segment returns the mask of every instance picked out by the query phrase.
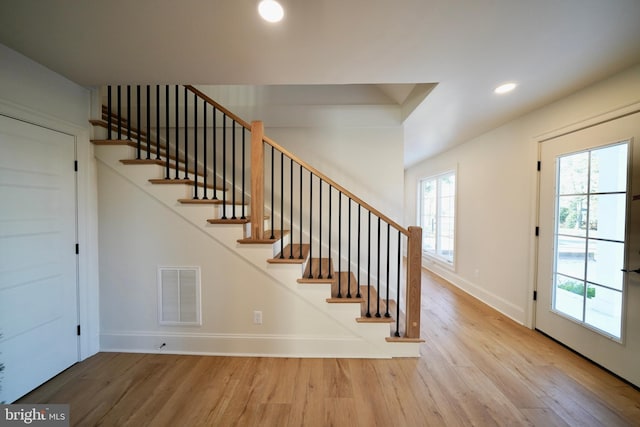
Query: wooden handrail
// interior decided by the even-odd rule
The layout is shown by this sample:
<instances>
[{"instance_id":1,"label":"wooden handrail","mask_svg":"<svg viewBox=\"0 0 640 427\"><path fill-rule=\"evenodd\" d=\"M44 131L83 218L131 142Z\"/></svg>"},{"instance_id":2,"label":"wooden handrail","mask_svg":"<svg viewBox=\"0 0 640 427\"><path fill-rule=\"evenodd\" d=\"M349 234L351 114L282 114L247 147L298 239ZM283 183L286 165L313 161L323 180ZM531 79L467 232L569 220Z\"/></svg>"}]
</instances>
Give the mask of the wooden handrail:
<instances>
[{"instance_id":1,"label":"wooden handrail","mask_svg":"<svg viewBox=\"0 0 640 427\"><path fill-rule=\"evenodd\" d=\"M236 122L248 130L251 130L251 124L250 124L239 117L226 108L215 101L198 89L191 85L185 85L183 86L202 99L206 100L209 104L213 105L216 109L222 112Z\"/></svg>"},{"instance_id":2,"label":"wooden handrail","mask_svg":"<svg viewBox=\"0 0 640 427\"><path fill-rule=\"evenodd\" d=\"M409 231L370 205L345 188L334 181L274 141L266 136L263 136L263 141L283 153L291 159L311 172L315 175L353 200L406 236L409 237ZM256 123L249 124L196 88L190 85L185 85L186 88L199 97L203 99L244 127L248 130L252 130L252 124Z\"/></svg>"},{"instance_id":3,"label":"wooden handrail","mask_svg":"<svg viewBox=\"0 0 640 427\"><path fill-rule=\"evenodd\" d=\"M292 153L281 146L271 139L265 136L263 139L266 143L285 154L288 157L312 173L326 183L330 185L349 197L349 198L362 206L369 211L389 224L394 228L409 238L410 234L409 231L355 195L351 192L328 177Z\"/></svg>"}]
</instances>

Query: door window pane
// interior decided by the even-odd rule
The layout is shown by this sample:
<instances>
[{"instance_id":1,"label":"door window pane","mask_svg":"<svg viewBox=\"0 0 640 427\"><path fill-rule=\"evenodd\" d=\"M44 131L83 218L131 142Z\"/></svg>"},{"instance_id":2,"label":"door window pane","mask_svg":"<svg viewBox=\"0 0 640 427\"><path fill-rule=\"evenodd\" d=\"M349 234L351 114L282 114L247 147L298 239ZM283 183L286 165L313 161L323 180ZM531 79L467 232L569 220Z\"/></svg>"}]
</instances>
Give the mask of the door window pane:
<instances>
[{"instance_id":1,"label":"door window pane","mask_svg":"<svg viewBox=\"0 0 640 427\"><path fill-rule=\"evenodd\" d=\"M621 336L621 326L624 277L621 270L624 266L627 198L628 142L559 157L557 167L554 279L553 307L556 311L617 338Z\"/></svg>"},{"instance_id":2,"label":"door window pane","mask_svg":"<svg viewBox=\"0 0 640 427\"><path fill-rule=\"evenodd\" d=\"M627 195L618 193L616 194L602 194L589 197L589 219L590 237L611 240L624 241L625 234L626 196Z\"/></svg>"},{"instance_id":3,"label":"door window pane","mask_svg":"<svg viewBox=\"0 0 640 427\"><path fill-rule=\"evenodd\" d=\"M606 288L589 284L585 310L585 323L593 326L615 337L620 337L622 305L622 293Z\"/></svg>"},{"instance_id":4,"label":"door window pane","mask_svg":"<svg viewBox=\"0 0 640 427\"><path fill-rule=\"evenodd\" d=\"M587 271L587 281L619 290L623 290L623 284L624 276L622 270L624 267L625 248L623 243L617 242L590 240L588 246L588 254L589 252Z\"/></svg>"},{"instance_id":5,"label":"door window pane","mask_svg":"<svg viewBox=\"0 0 640 427\"><path fill-rule=\"evenodd\" d=\"M573 279L560 275L556 275L555 288L554 308L562 313L578 320L582 320L584 285L583 281Z\"/></svg>"},{"instance_id":6,"label":"door window pane","mask_svg":"<svg viewBox=\"0 0 640 427\"><path fill-rule=\"evenodd\" d=\"M591 158L592 168L591 175L591 193L622 192L627 192L627 167L628 145L625 143L591 151ZM603 174L599 173L601 169L607 172Z\"/></svg>"},{"instance_id":7,"label":"door window pane","mask_svg":"<svg viewBox=\"0 0 640 427\"><path fill-rule=\"evenodd\" d=\"M563 195L572 194L583 194L587 192L588 185L589 157L588 151L567 156L561 157L559 163L558 185L559 194Z\"/></svg>"},{"instance_id":8,"label":"door window pane","mask_svg":"<svg viewBox=\"0 0 640 427\"><path fill-rule=\"evenodd\" d=\"M562 237L558 237L557 240L556 267L556 272L560 273L564 275L579 279L584 280L585 276L586 248L586 239L582 238Z\"/></svg>"},{"instance_id":9,"label":"door window pane","mask_svg":"<svg viewBox=\"0 0 640 427\"><path fill-rule=\"evenodd\" d=\"M586 221L587 209L587 196L560 196L559 198L557 218L558 218L558 226L557 233L563 235L586 236L586 228L584 225Z\"/></svg>"}]
</instances>

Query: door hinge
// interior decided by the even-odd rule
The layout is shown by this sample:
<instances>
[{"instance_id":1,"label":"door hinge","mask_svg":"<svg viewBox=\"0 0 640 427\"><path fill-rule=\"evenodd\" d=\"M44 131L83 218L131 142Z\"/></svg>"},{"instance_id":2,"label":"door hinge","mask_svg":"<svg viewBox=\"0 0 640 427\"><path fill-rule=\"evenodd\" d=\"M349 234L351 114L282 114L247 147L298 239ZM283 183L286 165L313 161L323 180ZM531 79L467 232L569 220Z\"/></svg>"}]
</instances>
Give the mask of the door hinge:
<instances>
[{"instance_id":1,"label":"door hinge","mask_svg":"<svg viewBox=\"0 0 640 427\"><path fill-rule=\"evenodd\" d=\"M533 300L536 301L537 301L537 292L535 289L533 292Z\"/></svg>"},{"instance_id":2,"label":"door hinge","mask_svg":"<svg viewBox=\"0 0 640 427\"><path fill-rule=\"evenodd\" d=\"M75 245L75 253L78 254L79 254L79 245L77 242Z\"/></svg>"},{"instance_id":3,"label":"door hinge","mask_svg":"<svg viewBox=\"0 0 640 427\"><path fill-rule=\"evenodd\" d=\"M535 236L539 236L539 226L536 226L535 231Z\"/></svg>"},{"instance_id":4,"label":"door hinge","mask_svg":"<svg viewBox=\"0 0 640 427\"><path fill-rule=\"evenodd\" d=\"M77 336L80 336L81 334L81 327L78 323L77 328Z\"/></svg>"},{"instance_id":5,"label":"door hinge","mask_svg":"<svg viewBox=\"0 0 640 427\"><path fill-rule=\"evenodd\" d=\"M74 171L77 172L78 170L78 162L76 159L74 162Z\"/></svg>"},{"instance_id":6,"label":"door hinge","mask_svg":"<svg viewBox=\"0 0 640 427\"><path fill-rule=\"evenodd\" d=\"M541 171L541 161L537 161L537 171Z\"/></svg>"}]
</instances>

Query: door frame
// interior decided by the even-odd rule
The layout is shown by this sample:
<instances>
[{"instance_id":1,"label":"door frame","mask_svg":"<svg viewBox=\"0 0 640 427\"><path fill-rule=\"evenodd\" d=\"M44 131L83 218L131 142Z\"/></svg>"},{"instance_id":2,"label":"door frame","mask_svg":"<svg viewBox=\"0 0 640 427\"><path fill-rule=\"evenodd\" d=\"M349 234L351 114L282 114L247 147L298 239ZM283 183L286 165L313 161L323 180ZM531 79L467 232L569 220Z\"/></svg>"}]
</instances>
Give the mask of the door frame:
<instances>
[{"instance_id":1,"label":"door frame","mask_svg":"<svg viewBox=\"0 0 640 427\"><path fill-rule=\"evenodd\" d=\"M535 150L535 158L538 165L541 160L542 143L579 131L593 127L640 112L640 102L636 102L595 116L590 117L539 135L532 138L532 150ZM528 326L532 329L536 329L536 302L533 297L537 293L538 279L539 247L537 235L531 240L530 275L530 280L528 288L527 319ZM539 225L540 205L540 171L536 170L533 177L535 192L535 203L532 204L531 218L533 218L534 233Z\"/></svg>"},{"instance_id":2,"label":"door frame","mask_svg":"<svg viewBox=\"0 0 640 427\"><path fill-rule=\"evenodd\" d=\"M76 187L76 237L80 247L77 259L78 320L81 327L78 350L78 361L83 360L97 353L100 349L99 340L99 282L98 259L97 177L95 160L90 142L90 135L88 123L89 114L87 114L87 126L83 127L59 118L7 100L0 99L0 114L4 116L69 135L74 138L76 159L78 163L78 170L75 177Z\"/></svg>"}]
</instances>

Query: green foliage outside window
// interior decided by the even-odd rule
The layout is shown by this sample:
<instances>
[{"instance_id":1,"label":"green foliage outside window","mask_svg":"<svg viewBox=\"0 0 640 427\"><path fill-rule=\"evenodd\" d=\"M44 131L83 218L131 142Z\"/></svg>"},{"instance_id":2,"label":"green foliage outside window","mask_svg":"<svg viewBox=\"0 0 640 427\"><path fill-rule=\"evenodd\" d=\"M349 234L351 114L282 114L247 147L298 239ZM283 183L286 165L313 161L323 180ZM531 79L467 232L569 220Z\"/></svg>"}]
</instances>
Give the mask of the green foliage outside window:
<instances>
[{"instance_id":1,"label":"green foliage outside window","mask_svg":"<svg viewBox=\"0 0 640 427\"><path fill-rule=\"evenodd\" d=\"M575 282L567 282L558 284L558 288L571 292L578 295L583 296L584 294L584 284ZM592 287L587 287L587 298L591 299L595 297L596 289Z\"/></svg>"}]
</instances>

